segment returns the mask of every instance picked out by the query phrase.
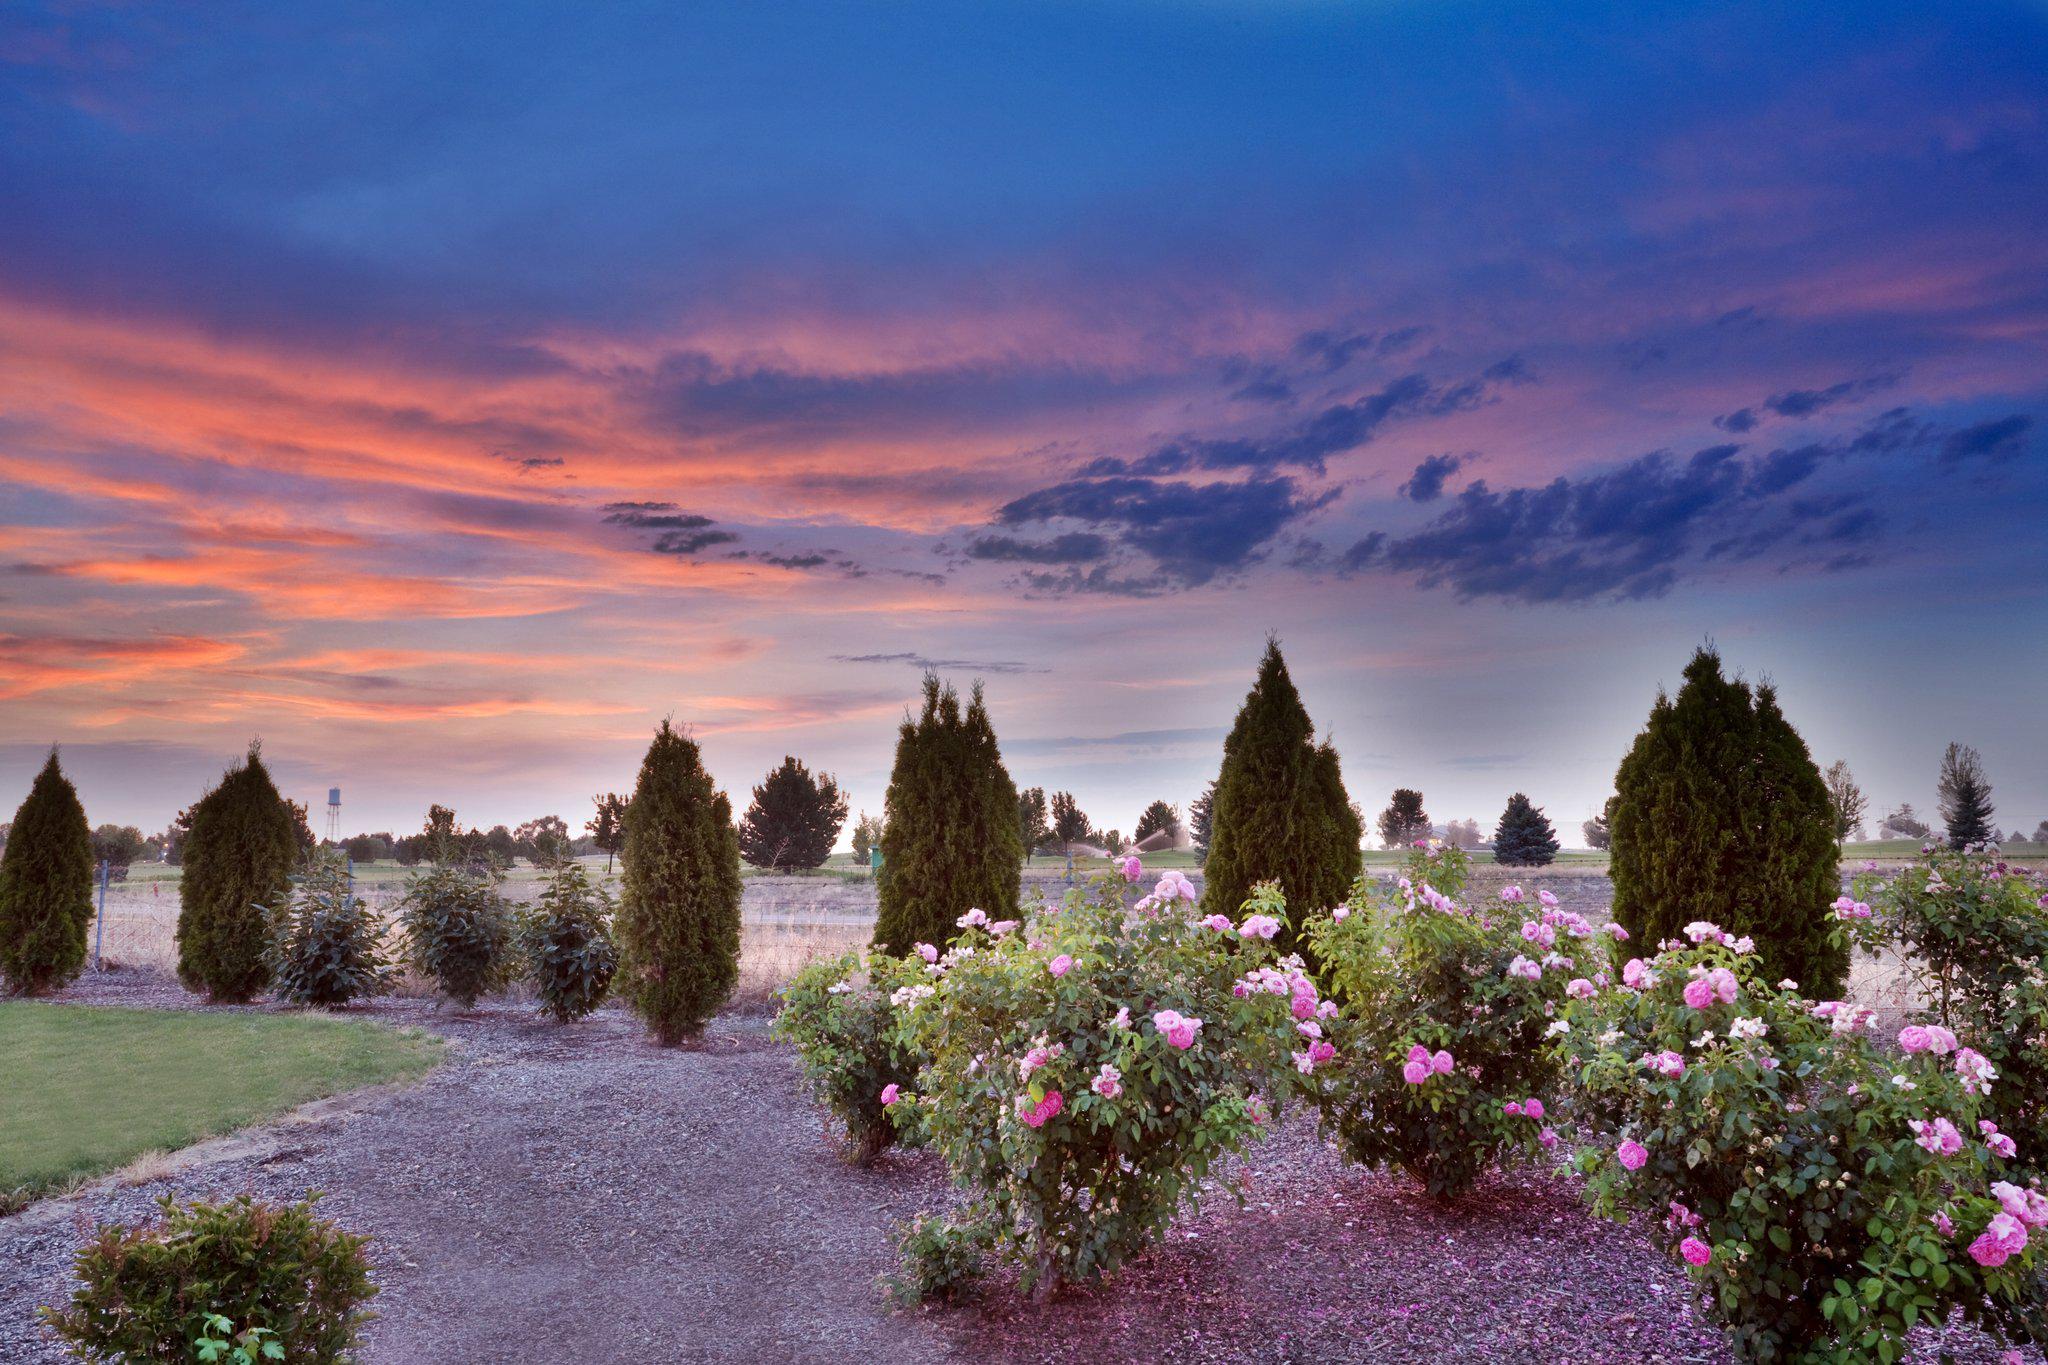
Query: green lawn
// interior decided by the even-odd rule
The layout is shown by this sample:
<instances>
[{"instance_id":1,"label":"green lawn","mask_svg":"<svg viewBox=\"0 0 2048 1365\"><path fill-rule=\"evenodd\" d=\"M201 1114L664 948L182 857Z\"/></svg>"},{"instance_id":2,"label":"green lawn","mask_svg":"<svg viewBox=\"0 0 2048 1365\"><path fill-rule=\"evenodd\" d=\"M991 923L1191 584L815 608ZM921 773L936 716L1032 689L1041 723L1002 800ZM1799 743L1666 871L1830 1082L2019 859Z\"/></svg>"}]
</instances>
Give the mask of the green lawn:
<instances>
[{"instance_id":1,"label":"green lawn","mask_svg":"<svg viewBox=\"0 0 2048 1365\"><path fill-rule=\"evenodd\" d=\"M88 1007L16 1001L0 1005L0 1204L61 1187L75 1180L121 1167L146 1151L173 1149L262 1120L316 1098L425 1073L439 1060L444 1045L430 1034L323 1016L228 1014Z\"/></svg>"}]
</instances>

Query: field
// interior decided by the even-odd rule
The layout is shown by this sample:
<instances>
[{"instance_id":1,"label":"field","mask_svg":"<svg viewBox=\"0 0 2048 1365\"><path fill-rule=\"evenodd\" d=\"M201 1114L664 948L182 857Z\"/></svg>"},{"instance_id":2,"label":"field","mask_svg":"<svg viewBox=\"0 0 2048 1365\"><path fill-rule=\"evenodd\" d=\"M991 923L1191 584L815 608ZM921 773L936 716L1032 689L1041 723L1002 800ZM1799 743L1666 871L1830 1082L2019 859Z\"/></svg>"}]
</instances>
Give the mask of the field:
<instances>
[{"instance_id":1,"label":"field","mask_svg":"<svg viewBox=\"0 0 2048 1365\"><path fill-rule=\"evenodd\" d=\"M439 1039L320 1015L275 1015L62 1007L30 1002L0 1002L0 1091L9 1098L0 1112L0 1198L13 1202L125 1165L148 1152L169 1151L267 1118L308 1101L368 1085L418 1076L436 1063L443 1049Z\"/></svg>"}]
</instances>

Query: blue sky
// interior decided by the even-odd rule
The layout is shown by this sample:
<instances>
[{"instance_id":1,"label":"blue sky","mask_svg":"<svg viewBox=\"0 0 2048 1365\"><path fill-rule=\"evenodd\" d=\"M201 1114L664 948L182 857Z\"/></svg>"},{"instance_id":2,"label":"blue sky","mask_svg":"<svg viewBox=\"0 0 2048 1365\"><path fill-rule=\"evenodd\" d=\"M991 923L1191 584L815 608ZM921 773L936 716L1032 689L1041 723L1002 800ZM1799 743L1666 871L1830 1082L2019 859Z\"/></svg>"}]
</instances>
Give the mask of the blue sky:
<instances>
[{"instance_id":1,"label":"blue sky","mask_svg":"<svg viewBox=\"0 0 2048 1365\"><path fill-rule=\"evenodd\" d=\"M660 716L693 726L736 795L786 751L835 771L876 810L894 725L925 661L985 679L1019 780L1077 792L1101 825L1129 827L1145 800L1199 792L1268 630L1277 631L1364 807L1417 784L1437 816L1491 819L1518 788L1572 827L1597 805L1655 690L1709 637L1748 675L1774 677L1821 762L1846 757L1879 804L1931 805L1934 764L1949 738L1983 750L2007 825L2048 819L2048 739L2037 719L2048 560L2048 18L2038 6L1216 4L1067 5L15 7L0 32L0 790L13 801L48 743L63 742L95 816L158 827L255 734L303 797L342 782L363 827L410 828L433 799L484 822L583 812L590 791L623 786Z\"/></svg>"}]
</instances>

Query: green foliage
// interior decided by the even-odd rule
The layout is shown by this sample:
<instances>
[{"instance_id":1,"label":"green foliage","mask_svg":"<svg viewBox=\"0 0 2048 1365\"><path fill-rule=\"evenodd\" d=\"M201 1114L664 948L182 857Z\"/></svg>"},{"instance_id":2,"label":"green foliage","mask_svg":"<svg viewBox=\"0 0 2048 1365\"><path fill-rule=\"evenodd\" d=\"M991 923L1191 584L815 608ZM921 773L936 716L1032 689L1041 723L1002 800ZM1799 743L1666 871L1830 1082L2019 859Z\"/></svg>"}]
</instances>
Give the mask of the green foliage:
<instances>
[{"instance_id":1,"label":"green foliage","mask_svg":"<svg viewBox=\"0 0 2048 1365\"><path fill-rule=\"evenodd\" d=\"M1675 936L1686 923L1708 919L1756 940L1767 977L1795 979L1816 996L1836 996L1846 976L1848 959L1828 908L1839 890L1834 807L1805 745L1781 713L1773 688L1723 678L1718 656L1702 648L1689 664L1677 697L1659 696L1647 724L1618 768L1611 822L1613 914L1638 940L1652 944Z\"/></svg>"},{"instance_id":2,"label":"green foliage","mask_svg":"<svg viewBox=\"0 0 2048 1365\"><path fill-rule=\"evenodd\" d=\"M1181 827L1180 814L1176 807L1163 800L1154 800L1144 810L1138 819L1133 837L1135 842L1142 842L1153 834L1161 832L1177 835Z\"/></svg>"},{"instance_id":3,"label":"green foliage","mask_svg":"<svg viewBox=\"0 0 2048 1365\"><path fill-rule=\"evenodd\" d=\"M295 882L290 896L268 911L269 946L267 959L277 995L299 1005L336 1008L386 990L393 970L383 950L387 923L363 900L353 895L342 860L324 853Z\"/></svg>"},{"instance_id":4,"label":"green foliage","mask_svg":"<svg viewBox=\"0 0 2048 1365\"><path fill-rule=\"evenodd\" d=\"M256 1357L326 1365L353 1359L376 1287L371 1281L366 1238L349 1234L314 1213L313 1201L279 1206L259 1203L244 1195L222 1203L160 1201L161 1218L151 1225L103 1225L76 1256L79 1284L68 1307L43 1310L50 1329L81 1359L138 1362L234 1361L237 1345L253 1344ZM211 1356L203 1349L208 1341L224 1343Z\"/></svg>"},{"instance_id":5,"label":"green foliage","mask_svg":"<svg viewBox=\"0 0 2048 1365\"><path fill-rule=\"evenodd\" d=\"M988 1273L997 1237L987 1220L971 1212L946 1215L920 1214L904 1227L898 1240L899 1266L895 1272L883 1275L881 1282L888 1299L901 1308L965 1298Z\"/></svg>"},{"instance_id":6,"label":"green foliage","mask_svg":"<svg viewBox=\"0 0 2048 1365\"><path fill-rule=\"evenodd\" d=\"M221 1314L207 1314L202 1335L193 1341L193 1353L201 1365L223 1362L227 1365L260 1365L261 1361L286 1359L285 1347L269 1329L251 1326L237 1331L232 1320Z\"/></svg>"},{"instance_id":7,"label":"green foliage","mask_svg":"<svg viewBox=\"0 0 2048 1365\"><path fill-rule=\"evenodd\" d=\"M903 722L886 800L886 823L882 838L885 871L878 887L878 914L873 944L902 956L920 941L943 947L957 935L956 919L966 910L979 907L995 920L1016 916L1024 848L1019 829L1019 796L1003 762L978 683L964 711L955 692L928 674L921 715Z\"/></svg>"},{"instance_id":8,"label":"green foliage","mask_svg":"<svg viewBox=\"0 0 2048 1365\"><path fill-rule=\"evenodd\" d=\"M400 913L409 959L425 975L434 981L442 994L467 1011L479 998L503 988L510 974L511 913L495 875L449 866L439 866L408 878Z\"/></svg>"},{"instance_id":9,"label":"green foliage","mask_svg":"<svg viewBox=\"0 0 2048 1365\"><path fill-rule=\"evenodd\" d=\"M851 953L806 967L780 992L781 1004L773 1035L797 1048L808 1089L846 1126L851 1156L865 1165L899 1139L886 1089L893 1084L907 1091L914 1086L920 1058L906 1048L896 1029L894 994L926 980L926 962L918 956L900 958L883 952Z\"/></svg>"},{"instance_id":10,"label":"green foliage","mask_svg":"<svg viewBox=\"0 0 2048 1365\"><path fill-rule=\"evenodd\" d=\"M794 756L788 756L753 791L753 800L740 825L739 840L740 854L753 866L786 870L820 867L829 856L847 815L848 801L830 774L814 775Z\"/></svg>"},{"instance_id":11,"label":"green foliage","mask_svg":"<svg viewBox=\"0 0 2048 1365\"><path fill-rule=\"evenodd\" d=\"M1918 864L1893 875L1866 873L1857 880L1854 897L1877 911L1868 923L1877 945L1894 950L1927 1007L1921 1016L1976 1042L1998 1068L1998 1077L1983 1105L1985 1115L2016 1140L2020 1167L2048 1176L2048 895L2036 875L1988 853L1966 853L1935 845Z\"/></svg>"},{"instance_id":12,"label":"green foliage","mask_svg":"<svg viewBox=\"0 0 2048 1365\"><path fill-rule=\"evenodd\" d=\"M1345 910L1313 924L1309 934L1338 1014L1325 1025L1340 1057L1324 1093L1324 1115L1355 1161L1405 1170L1437 1197L1460 1195L1491 1165L1536 1152L1548 1135L1543 1118L1557 1103L1558 1064L1545 1045L1545 1032L1571 978L1604 978L1608 948L1582 918L1551 906L1531 907L1525 921L1520 888L1506 890L1499 913L1459 904L1468 874L1468 857L1458 848L1438 845L1410 852L1401 880L1392 886L1361 877ZM1404 1071L1413 1059L1423 1071Z\"/></svg>"},{"instance_id":13,"label":"green foliage","mask_svg":"<svg viewBox=\"0 0 2048 1365\"><path fill-rule=\"evenodd\" d=\"M1049 806L1053 834L1065 852L1075 843L1090 842L1092 831L1091 821L1081 809L1076 798L1069 792L1061 791L1053 794Z\"/></svg>"},{"instance_id":14,"label":"green foliage","mask_svg":"<svg viewBox=\"0 0 2048 1365\"><path fill-rule=\"evenodd\" d=\"M1523 793L1517 792L1511 796L1495 830L1493 848L1496 863L1507 866L1544 866L1553 862L1560 847L1550 820Z\"/></svg>"},{"instance_id":15,"label":"green foliage","mask_svg":"<svg viewBox=\"0 0 2048 1365\"><path fill-rule=\"evenodd\" d=\"M607 854L607 872L610 871L612 857L623 848L624 820L629 801L615 793L606 793L592 797L596 812L585 826L595 847Z\"/></svg>"},{"instance_id":16,"label":"green foliage","mask_svg":"<svg viewBox=\"0 0 2048 1365\"><path fill-rule=\"evenodd\" d=\"M1290 915L1279 940L1281 951L1292 952L1306 917L1342 902L1362 866L1362 825L1344 790L1338 757L1329 743L1317 745L1310 719L1291 680L1276 641L1269 641L1255 682L1227 739L1213 802L1213 836L1205 862L1204 908L1234 917L1259 882L1278 882Z\"/></svg>"},{"instance_id":17,"label":"green foliage","mask_svg":"<svg viewBox=\"0 0 2048 1365\"><path fill-rule=\"evenodd\" d=\"M871 852L880 846L883 830L882 821L863 812L856 821L851 840L851 847L854 861L862 867L871 866Z\"/></svg>"},{"instance_id":18,"label":"green foliage","mask_svg":"<svg viewBox=\"0 0 2048 1365\"><path fill-rule=\"evenodd\" d=\"M108 862L113 880L125 879L130 866L146 856L148 844L140 829L134 826L118 826L108 823L93 829L91 837L93 862Z\"/></svg>"},{"instance_id":19,"label":"green foliage","mask_svg":"<svg viewBox=\"0 0 2048 1365\"><path fill-rule=\"evenodd\" d=\"M203 991L218 1001L245 1001L269 984L265 906L279 905L289 894L289 878L301 859L295 816L276 788L254 744L243 763L233 768L190 810L190 829L182 847L181 910L177 933L180 978L190 990Z\"/></svg>"},{"instance_id":20,"label":"green foliage","mask_svg":"<svg viewBox=\"0 0 2048 1365\"><path fill-rule=\"evenodd\" d=\"M520 920L518 946L534 981L542 1012L559 1023L571 1022L595 1011L609 993L618 964L618 953L609 928L615 906L602 886L593 886L580 862L558 864L531 910Z\"/></svg>"},{"instance_id":21,"label":"green foliage","mask_svg":"<svg viewBox=\"0 0 2048 1365\"><path fill-rule=\"evenodd\" d=\"M1661 1222L1666 1246L1687 1256L1708 1312L1723 1324L1737 1358L1757 1363L1898 1360L1915 1323L1943 1323L1957 1312L2011 1338L2041 1340L2048 1321L2030 1296L2039 1243L1997 1268L1980 1264L1966 1249L2003 1210L1994 1189L2004 1165L1978 1133L1979 1108L1961 1074L1973 1054L1882 1048L1857 1030L1861 1020L1845 1006L1821 1006L1768 984L1769 969L1705 922L1689 935L1699 941L1628 969L1636 987L1616 987L1569 1006L1565 1037L1591 1139L1575 1157L1590 1203L1603 1214ZM1936 1119L1954 1126L1952 1146L1931 1126Z\"/></svg>"},{"instance_id":22,"label":"green foliage","mask_svg":"<svg viewBox=\"0 0 2048 1365\"><path fill-rule=\"evenodd\" d=\"M1027 857L1051 841L1053 836L1046 793L1041 786L1019 792L1018 813L1020 838Z\"/></svg>"},{"instance_id":23,"label":"green foliage","mask_svg":"<svg viewBox=\"0 0 2048 1365\"><path fill-rule=\"evenodd\" d=\"M1406 848L1429 836L1433 824L1425 810L1422 792L1413 789L1399 788L1392 793L1389 805L1377 816L1376 824L1383 846L1388 849Z\"/></svg>"},{"instance_id":24,"label":"green foliage","mask_svg":"<svg viewBox=\"0 0 2048 1365\"><path fill-rule=\"evenodd\" d=\"M1975 749L1952 742L1947 746L1938 777L1939 808L1944 821L1946 836L1952 848L1960 850L1973 846L1997 842L1998 834L1992 820L1991 786L1985 774L1980 757Z\"/></svg>"},{"instance_id":25,"label":"green foliage","mask_svg":"<svg viewBox=\"0 0 2048 1365\"><path fill-rule=\"evenodd\" d=\"M1185 881L1171 873L1135 913L1126 910L1121 879L1101 878L1070 893L1061 909L1034 919L1028 931L968 914L967 937L939 961L940 973L892 993L902 1044L923 1058L918 1095L899 1097L893 1118L922 1135L946 1161L970 1199L962 1215L912 1240L925 1268L907 1266L904 1283L930 1282L935 1239L986 1238L995 1254L1021 1268L1024 1288L1046 1295L1060 1282L1090 1279L1114 1268L1160 1235L1222 1159L1245 1148L1270 1122L1266 1097L1297 1079L1288 1050L1299 1042L1290 1001L1316 997L1295 959L1276 965L1266 939L1191 920Z\"/></svg>"},{"instance_id":26,"label":"green foliage","mask_svg":"<svg viewBox=\"0 0 2048 1365\"><path fill-rule=\"evenodd\" d=\"M11 991L34 994L63 986L79 974L86 960L87 934L93 915L94 868L91 838L82 806L53 749L16 814L0 857L0 976Z\"/></svg>"},{"instance_id":27,"label":"green foliage","mask_svg":"<svg viewBox=\"0 0 2048 1365\"><path fill-rule=\"evenodd\" d=\"M1205 862L1209 848L1213 840L1213 814L1216 783L1212 781L1189 807L1189 823L1192 846L1199 862Z\"/></svg>"},{"instance_id":28,"label":"green foliage","mask_svg":"<svg viewBox=\"0 0 2048 1365\"><path fill-rule=\"evenodd\" d=\"M695 742L679 735L665 719L645 756L625 820L623 891L617 922L623 995L665 1047L695 1036L729 996L737 978L742 890L738 839L728 798L714 787Z\"/></svg>"}]
</instances>

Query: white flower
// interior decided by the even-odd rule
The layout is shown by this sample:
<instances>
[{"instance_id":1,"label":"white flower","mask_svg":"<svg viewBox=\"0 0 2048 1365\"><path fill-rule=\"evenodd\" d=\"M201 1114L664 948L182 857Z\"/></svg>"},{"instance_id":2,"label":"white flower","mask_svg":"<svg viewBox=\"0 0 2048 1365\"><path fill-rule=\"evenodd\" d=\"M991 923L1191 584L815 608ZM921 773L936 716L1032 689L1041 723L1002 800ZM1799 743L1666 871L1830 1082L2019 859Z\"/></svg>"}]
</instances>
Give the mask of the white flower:
<instances>
[{"instance_id":1,"label":"white flower","mask_svg":"<svg viewBox=\"0 0 2048 1365\"><path fill-rule=\"evenodd\" d=\"M1897 1088L1904 1090L1915 1090L1918 1086L1903 1074L1895 1074L1891 1079L1892 1084Z\"/></svg>"},{"instance_id":2,"label":"white flower","mask_svg":"<svg viewBox=\"0 0 2048 1365\"><path fill-rule=\"evenodd\" d=\"M1569 1022L1564 1020L1555 1020L1545 1029L1545 1036L1548 1037L1568 1034L1572 1031Z\"/></svg>"},{"instance_id":3,"label":"white flower","mask_svg":"<svg viewBox=\"0 0 2048 1365\"><path fill-rule=\"evenodd\" d=\"M1711 1030L1706 1030L1699 1037L1692 1040L1690 1045L1698 1048L1704 1048L1712 1044L1716 1038L1716 1034Z\"/></svg>"},{"instance_id":4,"label":"white flower","mask_svg":"<svg viewBox=\"0 0 2048 1365\"><path fill-rule=\"evenodd\" d=\"M847 981L840 981L828 987L828 994L837 995L848 993L854 989Z\"/></svg>"},{"instance_id":5,"label":"white flower","mask_svg":"<svg viewBox=\"0 0 2048 1365\"><path fill-rule=\"evenodd\" d=\"M1761 1018L1739 1017L1731 1023L1729 1030L1730 1038L1736 1040L1750 1039L1763 1037L1768 1031L1768 1026Z\"/></svg>"}]
</instances>

